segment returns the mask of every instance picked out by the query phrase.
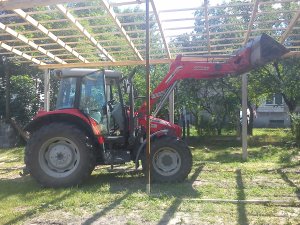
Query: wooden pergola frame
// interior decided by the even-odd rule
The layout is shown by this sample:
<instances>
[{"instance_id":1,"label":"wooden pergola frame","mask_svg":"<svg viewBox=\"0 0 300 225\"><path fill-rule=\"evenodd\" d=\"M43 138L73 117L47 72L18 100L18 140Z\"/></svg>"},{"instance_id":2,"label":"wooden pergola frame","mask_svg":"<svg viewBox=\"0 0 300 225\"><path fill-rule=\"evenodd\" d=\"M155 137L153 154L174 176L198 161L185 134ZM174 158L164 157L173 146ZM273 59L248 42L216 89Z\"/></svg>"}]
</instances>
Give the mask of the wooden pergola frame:
<instances>
[{"instance_id":1,"label":"wooden pergola frame","mask_svg":"<svg viewBox=\"0 0 300 225\"><path fill-rule=\"evenodd\" d=\"M295 3L295 0L254 0L249 2L210 6L208 0L204 0L203 6L195 8L186 8L159 10L154 0L123 1L119 0L110 1L106 0L100 0L98 5L90 5L88 0L0 0L0 16L0 42L0 54L7 56L13 55L15 60L20 57L36 65L45 70L44 101L45 110L49 111L49 86L49 69L81 67L102 67L115 66L146 65L147 115L147 157L148 173L147 192L150 193L150 114L150 64L163 64L170 63L176 54L198 55L197 62L203 55L203 60L208 60L207 55L214 60L224 60L233 52L244 45L258 32L267 32L283 44L290 38L289 43L296 44L288 47L292 51L284 57L300 55L300 34L292 32L300 29L297 25L300 15L300 0L297 1L298 5L295 9L274 10L264 11L264 6L271 6L271 10L276 4ZM244 14L224 14L217 16L210 16L210 10L215 10L221 7L225 8L238 7L248 7L249 21L243 29L244 24L236 24L232 23L216 25L209 23L211 19L238 17L245 16ZM167 34L167 31L193 30L201 27L206 38L193 42L193 46L184 47L172 46L169 40L178 35ZM203 12L202 21L203 25L193 26L187 25L170 27L164 26L168 23L187 21L194 21L196 17L161 19L160 14L167 13L175 13L187 11L196 11ZM282 23L282 19L265 22L260 20L259 16L270 15L275 12L289 15L284 18L285 26L279 27L268 26L261 28L253 28L260 23L264 25L275 22ZM114 7L142 4L146 3L146 11L119 14L114 11ZM80 16L76 12L85 9L94 10L98 8L104 10L103 16ZM243 119L243 159L247 158L247 121L246 116ZM246 115L247 104L247 75L243 74L243 116ZM62 28L47 29L47 25L52 23L68 24L67 30L73 34L58 34ZM83 22L99 19L110 18L111 24L93 25L85 27ZM65 18L56 18L44 21L33 18L41 14L59 14ZM122 23L122 18L142 16L146 14L146 21L141 21ZM152 34L156 37L152 53L150 49L150 22L154 24ZM1 20L13 17L21 18L25 21L15 23L5 23ZM170 99L169 110L171 123L174 112L174 97ZM226 31L213 31L220 26L233 28ZM82 49L92 49L94 57L89 58L89 54ZM190 32L187 36L193 38L203 34ZM42 10L34 9L39 6L49 6ZM68 3L84 3L79 5L68 5ZM139 29L127 29L136 25ZM225 37L230 34L235 34L235 37ZM150 14L156 19L150 21ZM111 35L119 35L115 40ZM225 44L212 44L221 41ZM144 29L140 29L142 25L146 25ZM197 43L205 44L197 47ZM113 31L112 24L117 31ZM82 44L82 48L75 46ZM153 10L150 12L150 4ZM53 52L63 52L54 54ZM107 34L110 38L106 39Z\"/></svg>"},{"instance_id":2,"label":"wooden pergola frame","mask_svg":"<svg viewBox=\"0 0 300 225\"><path fill-rule=\"evenodd\" d=\"M43 69L79 67L96 67L111 66L140 65L145 63L145 29L140 28L146 22L135 18L144 16L143 10L129 13L116 13L114 7L139 6L144 9L145 0L99 0L99 4L95 5L86 0L0 0L0 8L4 13L0 14L0 39L1 43L0 54L10 57L22 63L30 62L37 65ZM150 0L150 24L152 24L151 32L158 37L150 52L150 64L157 64L170 63L177 54L196 55L211 55L222 60L219 56L228 55L244 45L258 33L267 32L284 45L287 39L294 46L287 46L291 51L288 56L300 56L300 34L294 33L300 29L298 22L300 15L300 1L296 1L299 7L288 10L277 8L275 13L288 14L285 19L271 20L260 19L260 17L273 14L273 10L265 10L263 7L295 2L295 0L254 0L242 3L229 3L225 5L210 5L209 1L205 0L203 5L196 8L186 7L160 10L157 6L157 0ZM161 15L182 12L195 12L196 10L203 11L203 25L199 26L204 32L205 40L200 40L187 47L174 46L170 41L178 35L171 34L184 30L194 30L195 26L186 25L168 26L176 23L192 21L199 17L194 16L178 18L175 16L162 19ZM249 24L238 24L230 23L217 25L209 23L211 19L228 18L241 15L228 14L217 16L210 15L211 10L215 10L221 7L249 7ZM96 16L90 15L80 16L76 13L84 9L93 10L97 8L104 10L105 14ZM61 34L61 28L47 28L50 23L68 24L67 34ZM88 22L96 19L111 20L109 24L95 24L85 27ZM40 14L57 15L46 21L41 21L35 18ZM5 19L17 17L20 22L5 24ZM272 27L273 23L285 22L286 26L278 27ZM124 17L132 17L134 22L122 22ZM227 27L229 31L217 31L218 27ZM200 36L194 32L189 32L190 38ZM106 36L119 37L112 40ZM233 33L236 37L225 37ZM227 41L222 44L215 44L221 41ZM229 28L236 26L240 29ZM42 6L46 8L36 9ZM77 46L83 44L83 48ZM89 49L88 53L83 50ZM25 30L19 27L27 28Z\"/></svg>"}]
</instances>

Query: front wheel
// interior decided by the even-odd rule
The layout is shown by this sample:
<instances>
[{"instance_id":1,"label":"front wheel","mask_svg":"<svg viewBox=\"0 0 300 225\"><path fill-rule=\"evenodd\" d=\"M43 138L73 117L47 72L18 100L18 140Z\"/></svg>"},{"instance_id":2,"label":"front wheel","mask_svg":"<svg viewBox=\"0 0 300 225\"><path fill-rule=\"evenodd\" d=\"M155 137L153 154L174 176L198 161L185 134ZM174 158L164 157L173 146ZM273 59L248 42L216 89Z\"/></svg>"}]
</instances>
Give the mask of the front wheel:
<instances>
[{"instance_id":1,"label":"front wheel","mask_svg":"<svg viewBox=\"0 0 300 225\"><path fill-rule=\"evenodd\" d=\"M84 132L83 132L76 127L68 124L60 123L54 123L47 126L45 126L33 133L26 147L25 154L25 163L31 175L42 185L48 187L64 187L77 185L81 183L90 175L95 166L95 158L90 144L88 144L88 140Z\"/></svg>"},{"instance_id":2,"label":"front wheel","mask_svg":"<svg viewBox=\"0 0 300 225\"><path fill-rule=\"evenodd\" d=\"M191 170L192 166L192 156L189 148L183 141L173 137L166 136L155 140L151 143L151 155L150 159L151 165L151 177L153 181L158 182L178 182L182 181L187 177ZM142 166L145 167L145 159Z\"/></svg>"}]
</instances>

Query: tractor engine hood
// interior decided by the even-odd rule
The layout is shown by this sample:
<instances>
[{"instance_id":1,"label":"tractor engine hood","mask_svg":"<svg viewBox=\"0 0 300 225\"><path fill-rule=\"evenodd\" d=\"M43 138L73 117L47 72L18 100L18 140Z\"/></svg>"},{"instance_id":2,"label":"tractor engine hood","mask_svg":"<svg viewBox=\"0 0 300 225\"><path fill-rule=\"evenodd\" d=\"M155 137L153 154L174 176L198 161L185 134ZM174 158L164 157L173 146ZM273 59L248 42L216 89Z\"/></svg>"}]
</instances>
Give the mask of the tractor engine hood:
<instances>
[{"instance_id":1,"label":"tractor engine hood","mask_svg":"<svg viewBox=\"0 0 300 225\"><path fill-rule=\"evenodd\" d=\"M162 119L153 117L150 117L151 131L151 133L153 133L160 130L168 130L170 134L179 138L183 137L182 136L182 131L180 126L176 125Z\"/></svg>"}]
</instances>

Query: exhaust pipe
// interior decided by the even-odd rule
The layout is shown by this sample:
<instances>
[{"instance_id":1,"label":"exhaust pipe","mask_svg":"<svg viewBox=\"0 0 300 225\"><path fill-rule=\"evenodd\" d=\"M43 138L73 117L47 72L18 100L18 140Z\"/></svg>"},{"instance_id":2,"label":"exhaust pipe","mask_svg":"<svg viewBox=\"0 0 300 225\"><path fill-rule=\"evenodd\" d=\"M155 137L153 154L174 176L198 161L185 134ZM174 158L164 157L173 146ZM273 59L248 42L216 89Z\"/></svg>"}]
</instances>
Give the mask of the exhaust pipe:
<instances>
[{"instance_id":1,"label":"exhaust pipe","mask_svg":"<svg viewBox=\"0 0 300 225\"><path fill-rule=\"evenodd\" d=\"M250 62L253 67L261 66L266 64L279 58L283 55L290 51L284 47L284 46L273 39L273 38L266 34L262 34L251 41L246 45L246 48L250 47L251 51L250 58Z\"/></svg>"}]
</instances>

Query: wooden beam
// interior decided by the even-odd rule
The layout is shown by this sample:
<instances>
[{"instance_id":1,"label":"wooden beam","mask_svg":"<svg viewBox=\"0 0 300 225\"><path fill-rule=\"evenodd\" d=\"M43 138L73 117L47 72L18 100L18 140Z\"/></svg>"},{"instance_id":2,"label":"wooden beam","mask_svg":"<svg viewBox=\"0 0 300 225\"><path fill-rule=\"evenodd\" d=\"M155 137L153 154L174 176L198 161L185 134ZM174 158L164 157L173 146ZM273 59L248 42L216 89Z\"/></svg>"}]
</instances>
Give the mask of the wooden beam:
<instances>
[{"instance_id":1,"label":"wooden beam","mask_svg":"<svg viewBox=\"0 0 300 225\"><path fill-rule=\"evenodd\" d=\"M166 40L166 39L162 25L158 12L156 8L156 6L154 2L154 0L150 0L154 14L155 14L156 20L159 27L160 32L164 45L167 55L168 58L171 59L171 56L168 44Z\"/></svg>"},{"instance_id":2,"label":"wooden beam","mask_svg":"<svg viewBox=\"0 0 300 225\"><path fill-rule=\"evenodd\" d=\"M73 68L94 67L98 67L117 66L121 66L140 65L145 65L145 60L132 60L128 61L124 61L110 62L104 61L98 62L82 63L78 63L58 64L50 64L43 66L39 66L40 69L48 69L67 68ZM150 60L150 64L168 64L172 62L174 60L170 59L157 59L155 60Z\"/></svg>"},{"instance_id":3,"label":"wooden beam","mask_svg":"<svg viewBox=\"0 0 300 225\"><path fill-rule=\"evenodd\" d=\"M58 4L67 3L72 3L81 2L84 0L49 0L45 1L41 0L1 0L0 3L0 10L8 10L21 9L32 8L41 6L45 6Z\"/></svg>"},{"instance_id":4,"label":"wooden beam","mask_svg":"<svg viewBox=\"0 0 300 225\"><path fill-rule=\"evenodd\" d=\"M232 7L241 7L246 6L250 6L254 3L249 3L251 2L248 3L245 2L241 3L230 3L225 5L223 4L218 5L214 6L210 6L207 8L212 9L223 8L227 7L226 8L230 7L234 8Z\"/></svg>"},{"instance_id":5,"label":"wooden beam","mask_svg":"<svg viewBox=\"0 0 300 225\"><path fill-rule=\"evenodd\" d=\"M0 41L0 47L4 48L5 49L10 52L14 52L13 53L22 57L39 65L43 66L44 65L48 65L39 60L31 56L16 49L15 48L8 45ZM60 64L63 65L67 65L65 64Z\"/></svg>"},{"instance_id":6,"label":"wooden beam","mask_svg":"<svg viewBox=\"0 0 300 225\"><path fill-rule=\"evenodd\" d=\"M43 33L57 44L61 46L71 53L77 58L81 61L87 63L88 61L77 52L64 42L51 32L45 27L21 9L15 9L14 12L16 13L25 20L29 22L30 24Z\"/></svg>"},{"instance_id":7,"label":"wooden beam","mask_svg":"<svg viewBox=\"0 0 300 225\"><path fill-rule=\"evenodd\" d=\"M117 16L113 10L113 9L106 0L102 0L102 4L107 11L110 16L115 23L117 27L121 32L125 38L127 42L134 52L138 58L138 59L143 60L143 58L137 49L129 36L126 32L126 31L117 17Z\"/></svg>"},{"instance_id":8,"label":"wooden beam","mask_svg":"<svg viewBox=\"0 0 300 225\"><path fill-rule=\"evenodd\" d=\"M259 0L255 0L254 3L254 4L250 20L248 24L248 29L246 33L245 32L245 36L243 44L244 45L248 42L250 35L253 25L256 15L258 10Z\"/></svg>"},{"instance_id":9,"label":"wooden beam","mask_svg":"<svg viewBox=\"0 0 300 225\"><path fill-rule=\"evenodd\" d=\"M300 51L292 51L287 53L281 58L295 57L300 57Z\"/></svg>"},{"instance_id":10,"label":"wooden beam","mask_svg":"<svg viewBox=\"0 0 300 225\"><path fill-rule=\"evenodd\" d=\"M14 37L27 44L31 47L37 50L43 54L46 55L57 62L63 64L67 64L63 60L53 54L47 50L46 50L28 39L24 36L20 34L14 30L8 27L4 24L0 22L0 28L8 33Z\"/></svg>"},{"instance_id":11,"label":"wooden beam","mask_svg":"<svg viewBox=\"0 0 300 225\"><path fill-rule=\"evenodd\" d=\"M111 61L114 62L115 60L100 44L82 25L64 6L59 4L60 5L56 5L56 6L65 17L81 32L93 45L95 45L98 50L106 57Z\"/></svg>"},{"instance_id":12,"label":"wooden beam","mask_svg":"<svg viewBox=\"0 0 300 225\"><path fill-rule=\"evenodd\" d=\"M286 39L297 22L300 16L300 10L298 10L298 11L291 20L286 30L280 38L279 43L283 44Z\"/></svg>"},{"instance_id":13,"label":"wooden beam","mask_svg":"<svg viewBox=\"0 0 300 225\"><path fill-rule=\"evenodd\" d=\"M178 8L174 9L160 10L160 13L169 13L178 12L187 11L191 11L204 10L204 7L196 7L194 8Z\"/></svg>"}]
</instances>

